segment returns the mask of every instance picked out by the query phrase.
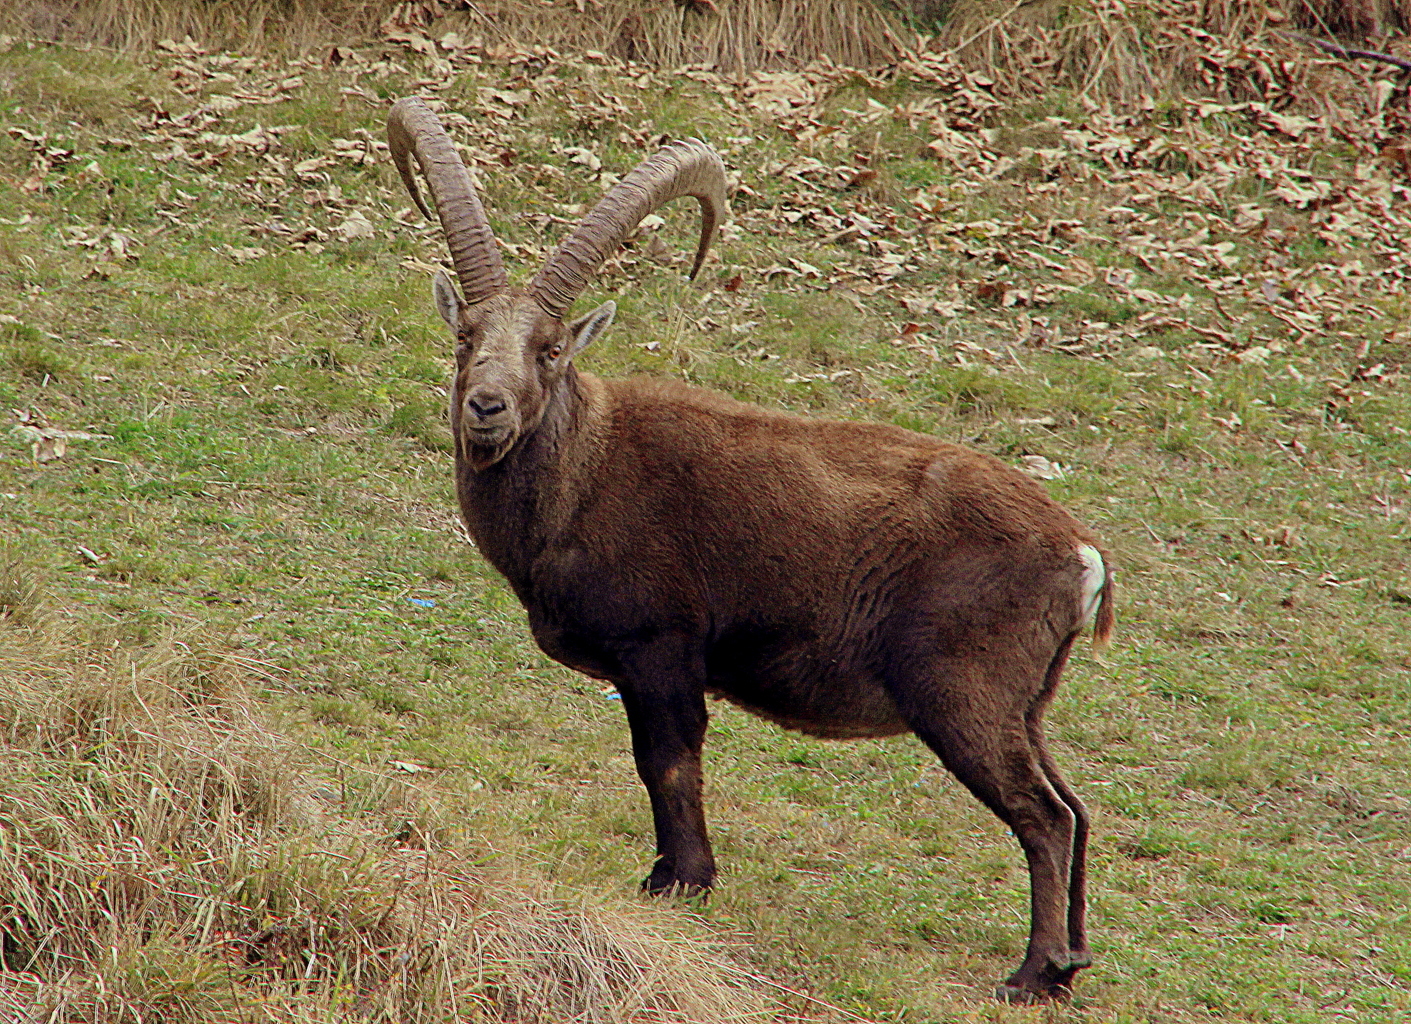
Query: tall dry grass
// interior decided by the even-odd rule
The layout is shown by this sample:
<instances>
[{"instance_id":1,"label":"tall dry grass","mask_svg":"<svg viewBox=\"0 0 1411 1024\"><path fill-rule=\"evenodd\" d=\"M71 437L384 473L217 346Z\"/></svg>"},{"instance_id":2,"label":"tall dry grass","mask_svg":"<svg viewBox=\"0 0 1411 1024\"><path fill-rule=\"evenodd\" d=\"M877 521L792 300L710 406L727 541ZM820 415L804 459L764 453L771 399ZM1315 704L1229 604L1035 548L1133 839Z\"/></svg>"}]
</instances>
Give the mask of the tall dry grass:
<instances>
[{"instance_id":1,"label":"tall dry grass","mask_svg":"<svg viewBox=\"0 0 1411 1024\"><path fill-rule=\"evenodd\" d=\"M1019 91L1063 85L1083 95L1128 99L1151 90L1160 74L1145 36L1154 12L1119 0L1036 0L997 4L990 0L955 0L936 44L953 51L968 67L981 68L1001 80L1006 90Z\"/></svg>"},{"instance_id":2,"label":"tall dry grass","mask_svg":"<svg viewBox=\"0 0 1411 1024\"><path fill-rule=\"evenodd\" d=\"M100 44L121 49L147 49L166 39L179 41L188 36L206 47L254 52L264 50L305 49L337 42L364 41L399 4L393 0L9 0L0 7L0 30L47 39Z\"/></svg>"},{"instance_id":3,"label":"tall dry grass","mask_svg":"<svg viewBox=\"0 0 1411 1024\"><path fill-rule=\"evenodd\" d=\"M1324 88L1305 60L1275 68L1269 56L1274 50L1296 55L1307 47L1283 33L1292 30L1324 36L1374 33L1411 24L1411 0L1275 0L1267 4L1225 0L954 0L933 46L951 51L970 69L984 69L1005 91L1022 93L1063 88L1085 101L1131 104L1147 96L1190 94L1220 96L1240 100L1321 96Z\"/></svg>"},{"instance_id":4,"label":"tall dry grass","mask_svg":"<svg viewBox=\"0 0 1411 1024\"><path fill-rule=\"evenodd\" d=\"M41 589L21 558L0 550L0 783L0 1020L13 1021L187 1022L205 1024L255 1020L427 1022L471 1020L528 1022L747 1021L769 1018L769 1005L715 949L667 930L667 918L645 908L551 898L526 885L468 870L466 851L389 833L383 822L345 812L337 788L307 753L270 726L250 683L273 679L269 669L217 637L192 632L141 643L120 630L77 631L43 607Z\"/></svg>"},{"instance_id":5,"label":"tall dry grass","mask_svg":"<svg viewBox=\"0 0 1411 1024\"><path fill-rule=\"evenodd\" d=\"M1292 0L1284 0L1276 8L1289 16L1295 24L1307 31L1320 31L1325 34L1343 36L1365 40L1397 31L1404 31L1411 23L1411 0ZM1232 4L1232 0L1220 0L1223 6Z\"/></svg>"},{"instance_id":6,"label":"tall dry grass","mask_svg":"<svg viewBox=\"0 0 1411 1024\"><path fill-rule=\"evenodd\" d=\"M1202 87L1195 67L1213 39L1234 45L1284 27L1327 36L1370 38L1411 26L1411 0L1275 0L1263 5L1240 0L764 0L720 0L711 11L707 2L606 0L546 4L537 0L483 0L474 4L448 0L14 0L0 7L0 32L137 49L187 37L208 48L257 52L304 51L326 45L370 43L389 31L417 30L433 37L452 30L491 46L546 46L565 51L593 50L661 66L706 65L725 73L801 67L821 58L852 68L890 63L914 39L906 25L937 28L936 46L955 51L971 68L983 68L1013 89L1063 87L1083 96L1122 101L1171 88Z\"/></svg>"},{"instance_id":7,"label":"tall dry grass","mask_svg":"<svg viewBox=\"0 0 1411 1024\"><path fill-rule=\"evenodd\" d=\"M699 63L729 74L759 69L799 67L821 58L846 66L865 67L885 62L899 53L903 31L893 9L869 0L722 0L714 13L675 3L645 3L640 0L601 0L579 16L567 5L548 6L524 0L492 0L457 18L471 31L522 45L537 43L565 50L595 49L626 60L637 60L668 67Z\"/></svg>"},{"instance_id":8,"label":"tall dry grass","mask_svg":"<svg viewBox=\"0 0 1411 1024\"><path fill-rule=\"evenodd\" d=\"M0 8L0 31L57 40L97 43L123 49L149 48L166 39L179 41L188 36L205 48L275 52L374 41L383 30L417 29L436 36L452 30L480 37L485 43L523 47L542 45L566 51L598 50L623 59L647 61L668 67L701 62L731 73L765 67L799 67L821 57L849 66L867 66L886 61L897 52L900 21L892 7L867 0L723 0L714 14L689 4L619 0L547 4L533 0L487 0L474 4L421 0L87 0L14 0Z\"/></svg>"}]
</instances>

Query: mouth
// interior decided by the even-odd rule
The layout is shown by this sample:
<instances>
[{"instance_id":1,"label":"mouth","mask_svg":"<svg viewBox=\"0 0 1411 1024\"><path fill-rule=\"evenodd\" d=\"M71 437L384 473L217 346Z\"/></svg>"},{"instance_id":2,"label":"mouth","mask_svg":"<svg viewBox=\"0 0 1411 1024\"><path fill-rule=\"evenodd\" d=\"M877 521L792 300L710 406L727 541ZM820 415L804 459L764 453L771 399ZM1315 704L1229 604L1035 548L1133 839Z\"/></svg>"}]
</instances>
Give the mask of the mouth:
<instances>
[{"instance_id":1,"label":"mouth","mask_svg":"<svg viewBox=\"0 0 1411 1024\"><path fill-rule=\"evenodd\" d=\"M472 467L478 471L495 464L507 453L515 438L513 429L502 427L472 427L464 429L462 435L463 446Z\"/></svg>"},{"instance_id":2,"label":"mouth","mask_svg":"<svg viewBox=\"0 0 1411 1024\"><path fill-rule=\"evenodd\" d=\"M504 408L493 411L489 414L480 414L469 408L463 408L457 420L457 426L467 439L474 439L476 443L492 443L514 431L517 420L510 409Z\"/></svg>"}]
</instances>

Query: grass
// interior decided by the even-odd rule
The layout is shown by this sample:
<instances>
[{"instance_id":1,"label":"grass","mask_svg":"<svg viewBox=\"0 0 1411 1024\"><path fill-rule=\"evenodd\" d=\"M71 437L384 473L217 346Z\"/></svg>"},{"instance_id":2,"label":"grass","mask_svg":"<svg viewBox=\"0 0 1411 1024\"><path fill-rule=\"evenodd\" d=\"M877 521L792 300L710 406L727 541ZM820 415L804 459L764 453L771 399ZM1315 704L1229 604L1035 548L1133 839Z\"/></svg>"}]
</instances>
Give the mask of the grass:
<instances>
[{"instance_id":1,"label":"grass","mask_svg":"<svg viewBox=\"0 0 1411 1024\"><path fill-rule=\"evenodd\" d=\"M117 616L70 623L34 579L27 556L6 550L0 560L0 602L7 684L0 710L5 742L0 888L5 894L0 953L0 1010L8 1019L247 1021L256 1006L261 1019L315 1021L358 1019L388 1021L625 1019L758 1020L768 1007L749 974L658 913L576 897L554 897L544 885L488 868L452 827L435 794L398 770L335 760L262 725L272 709L253 697L252 687L279 688L285 681L280 667L247 653L252 636ZM393 698L381 710L408 710ZM303 705L317 719L317 698Z\"/></svg>"},{"instance_id":2,"label":"grass","mask_svg":"<svg viewBox=\"0 0 1411 1024\"><path fill-rule=\"evenodd\" d=\"M1079 654L1050 717L1060 760L1093 810L1092 923L1098 963L1045 1019L1119 1022L1397 1020L1411 1008L1411 933L1406 926L1411 696L1407 342L1396 252L1384 236L1341 236L1273 193L1281 165L1345 184L1344 217L1361 209L1356 174L1387 174L1331 127L1311 142L1251 128L1248 118L1153 117L1122 125L1063 96L1011 106L953 87L961 74L932 60L885 75L819 70L791 107L720 80L572 59L487 59L432 78L415 53L368 48L338 64L170 54L142 58L11 41L0 57L6 135L0 136L0 408L93 436L40 464L26 435L0 431L0 676L18 681L6 707L6 906L26 906L26 926L10 923L0 990L18 1007L41 996L69 1018L234 1020L263 998L269 1019L344 1020L355 994L389 993L384 1019L451 1019L450 989L503 1018L532 1003L539 1019L722 1019L727 1011L902 1021L1033 1020L1034 1011L992 1005L987 991L1022 956L1027 880L1013 839L913 740L823 744L716 706L707 747L707 801L724 879L708 906L642 908L633 895L651 857L650 823L618 704L535 649L516 601L455 526L443 416L449 351L421 269L443 257L377 149L384 98L443 84L518 280L604 187L565 147L590 148L608 173L624 174L663 126L692 126L720 146L740 183L733 224L698 289L678 281L692 233L690 204L664 211L668 269L637 243L595 280L585 301L618 300L618 325L586 358L594 372L675 375L777 407L923 428L1014 460L1040 454L1066 469L1050 490L1106 538L1122 574L1120 634L1102 663ZM657 982L593 989L571 972L511 975L509 951L487 975L450 948L495 905L523 950L642 940L628 963L685 964L724 1002L667 1003ZM1227 194L1180 191L1217 168L1209 154L1275 175L1245 195L1278 235L1242 233ZM388 950L431 949L425 990L387 978ZM424 879L395 923L379 919L399 872ZM63 860L67 888L33 880L44 849ZM110 922L121 866L141 896ZM227 943L259 938L259 964L232 963ZM926 149L956 123L970 148ZM546 1001L579 989L596 1010ZM339 231L356 211L374 237ZM60 835L15 831L66 820ZM729 947L697 961L696 942Z\"/></svg>"}]
</instances>

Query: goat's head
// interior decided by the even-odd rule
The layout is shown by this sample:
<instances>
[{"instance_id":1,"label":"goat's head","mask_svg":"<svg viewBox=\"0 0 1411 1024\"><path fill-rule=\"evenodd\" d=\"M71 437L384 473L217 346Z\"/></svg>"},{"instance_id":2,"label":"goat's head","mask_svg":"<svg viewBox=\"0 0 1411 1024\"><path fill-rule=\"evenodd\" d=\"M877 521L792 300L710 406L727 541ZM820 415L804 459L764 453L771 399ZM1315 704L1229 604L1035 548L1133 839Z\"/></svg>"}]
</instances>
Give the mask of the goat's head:
<instances>
[{"instance_id":1,"label":"goat's head","mask_svg":"<svg viewBox=\"0 0 1411 1024\"><path fill-rule=\"evenodd\" d=\"M724 169L718 154L697 139L668 146L645 161L609 191L547 261L527 288L511 290L496 242L469 175L435 114L416 97L399 100L389 112L388 133L391 155L412 199L427 218L432 217L418 190L409 160L414 156L423 172L445 234L460 287L443 269L435 276L435 305L457 339L457 368L451 393L450 418L457 446L477 471L497 463L519 439L535 429L569 373L574 356L611 324L617 307L610 300L579 319L565 323L563 317L592 274L631 235L645 216L672 199L690 194L701 203L702 227L691 278L699 271L719 223L727 213Z\"/></svg>"}]
</instances>

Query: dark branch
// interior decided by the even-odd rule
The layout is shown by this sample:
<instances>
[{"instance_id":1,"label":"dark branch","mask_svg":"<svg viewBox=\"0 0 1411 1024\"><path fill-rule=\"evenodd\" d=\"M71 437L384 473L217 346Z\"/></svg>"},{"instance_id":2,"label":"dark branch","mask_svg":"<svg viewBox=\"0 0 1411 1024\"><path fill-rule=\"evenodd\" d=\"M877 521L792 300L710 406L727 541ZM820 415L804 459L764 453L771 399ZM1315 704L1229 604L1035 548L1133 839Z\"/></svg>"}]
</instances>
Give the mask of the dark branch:
<instances>
[{"instance_id":1,"label":"dark branch","mask_svg":"<svg viewBox=\"0 0 1411 1024\"><path fill-rule=\"evenodd\" d=\"M1335 43L1291 31L1275 30L1288 37L1311 45L1333 56L1343 59L1368 59L1386 63L1407 71L1411 71L1411 61L1391 55L1378 52L1347 48Z\"/></svg>"}]
</instances>

